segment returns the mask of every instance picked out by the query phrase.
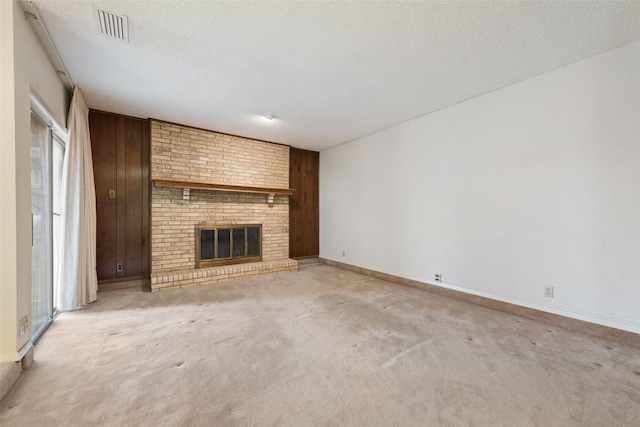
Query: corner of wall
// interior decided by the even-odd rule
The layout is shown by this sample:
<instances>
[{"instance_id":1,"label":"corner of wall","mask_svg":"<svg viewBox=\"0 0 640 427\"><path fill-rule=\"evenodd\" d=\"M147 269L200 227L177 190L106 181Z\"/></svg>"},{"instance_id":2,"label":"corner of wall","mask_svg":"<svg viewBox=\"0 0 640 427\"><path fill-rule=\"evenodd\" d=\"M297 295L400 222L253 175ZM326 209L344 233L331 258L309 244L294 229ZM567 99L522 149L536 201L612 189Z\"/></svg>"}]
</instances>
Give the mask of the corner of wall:
<instances>
[{"instance_id":1,"label":"corner of wall","mask_svg":"<svg viewBox=\"0 0 640 427\"><path fill-rule=\"evenodd\" d=\"M0 363L0 403L17 381L22 373L22 364L18 361L13 362L4 362Z\"/></svg>"},{"instance_id":2,"label":"corner of wall","mask_svg":"<svg viewBox=\"0 0 640 427\"><path fill-rule=\"evenodd\" d=\"M17 268L16 245L17 237L16 226L16 166L15 162L16 130L15 91L14 29L13 20L15 3L1 1L0 6L0 65L0 127L0 148L3 154L0 158L0 196L3 201L3 207L0 211L0 243L3 255L0 259L0 270L4 276L0 282L0 357L3 362L19 360L16 346L17 316Z\"/></svg>"}]
</instances>

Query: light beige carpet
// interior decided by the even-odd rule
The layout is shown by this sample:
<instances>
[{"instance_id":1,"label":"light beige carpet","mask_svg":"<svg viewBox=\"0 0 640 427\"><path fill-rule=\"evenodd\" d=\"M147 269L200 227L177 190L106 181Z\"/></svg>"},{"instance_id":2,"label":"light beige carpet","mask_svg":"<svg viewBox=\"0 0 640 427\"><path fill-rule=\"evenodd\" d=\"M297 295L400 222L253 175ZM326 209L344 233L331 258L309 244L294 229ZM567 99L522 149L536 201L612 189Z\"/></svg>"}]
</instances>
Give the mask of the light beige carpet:
<instances>
[{"instance_id":1,"label":"light beige carpet","mask_svg":"<svg viewBox=\"0 0 640 427\"><path fill-rule=\"evenodd\" d=\"M25 372L1 404L0 425L5 426L107 425L118 426L224 426L247 425L328 426L336 425L429 426L553 426L638 426L640 422L640 350L569 332L540 323L318 264L304 267L301 271L156 293L125 290L100 293L99 301L80 311L61 314L37 346L33 368Z\"/></svg>"}]
</instances>

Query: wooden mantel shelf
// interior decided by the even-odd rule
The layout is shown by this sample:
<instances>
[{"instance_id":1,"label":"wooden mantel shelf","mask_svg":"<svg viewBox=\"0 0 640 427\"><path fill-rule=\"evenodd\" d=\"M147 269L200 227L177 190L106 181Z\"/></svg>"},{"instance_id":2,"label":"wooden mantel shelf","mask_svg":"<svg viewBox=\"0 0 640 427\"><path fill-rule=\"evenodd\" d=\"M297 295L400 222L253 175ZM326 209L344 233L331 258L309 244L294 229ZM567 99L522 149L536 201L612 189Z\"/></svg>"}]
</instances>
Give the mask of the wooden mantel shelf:
<instances>
[{"instance_id":1,"label":"wooden mantel shelf","mask_svg":"<svg viewBox=\"0 0 640 427\"><path fill-rule=\"evenodd\" d=\"M224 184L209 183L203 182L187 181L164 179L153 179L152 181L155 187L160 188L177 188L183 190L183 198L188 200L190 190L196 190L213 191L226 192L245 193L264 194L268 195L268 202L273 204L273 199L275 195L284 195L289 196L293 194L294 189L282 188L261 187L257 186L243 186Z\"/></svg>"}]
</instances>

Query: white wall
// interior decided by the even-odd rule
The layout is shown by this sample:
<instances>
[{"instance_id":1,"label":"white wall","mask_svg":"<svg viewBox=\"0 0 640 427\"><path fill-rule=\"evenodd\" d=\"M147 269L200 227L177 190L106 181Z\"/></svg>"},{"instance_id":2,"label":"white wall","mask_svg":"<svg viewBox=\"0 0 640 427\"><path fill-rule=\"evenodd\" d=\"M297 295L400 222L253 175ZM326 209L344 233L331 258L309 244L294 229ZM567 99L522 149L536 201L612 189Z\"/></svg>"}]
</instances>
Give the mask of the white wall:
<instances>
[{"instance_id":1,"label":"white wall","mask_svg":"<svg viewBox=\"0 0 640 427\"><path fill-rule=\"evenodd\" d=\"M15 229L16 219L15 201L16 197L15 152L15 124L13 50L13 3L0 1L0 154L0 197L3 202L0 211L0 281L0 351L1 361L10 360L15 360L17 356L15 331L17 314L17 282L16 233Z\"/></svg>"},{"instance_id":2,"label":"white wall","mask_svg":"<svg viewBox=\"0 0 640 427\"><path fill-rule=\"evenodd\" d=\"M321 257L433 284L434 273L443 273L443 286L622 329L640 333L640 41L493 92L322 152L320 166ZM543 298L544 285L555 286L555 299Z\"/></svg>"},{"instance_id":3,"label":"white wall","mask_svg":"<svg viewBox=\"0 0 640 427\"><path fill-rule=\"evenodd\" d=\"M2 141L0 161L1 173L0 194L2 205L0 220L0 266L2 273L0 284L0 321L0 357L2 361L18 360L19 354L31 340L30 331L19 339L17 332L18 320L27 314L31 317L31 210L30 177L30 92L35 93L59 124L64 126L68 107L68 94L54 67L48 57L29 21L25 20L22 6L15 2L0 1L1 17L2 74L0 80L2 90L1 131Z\"/></svg>"}]
</instances>

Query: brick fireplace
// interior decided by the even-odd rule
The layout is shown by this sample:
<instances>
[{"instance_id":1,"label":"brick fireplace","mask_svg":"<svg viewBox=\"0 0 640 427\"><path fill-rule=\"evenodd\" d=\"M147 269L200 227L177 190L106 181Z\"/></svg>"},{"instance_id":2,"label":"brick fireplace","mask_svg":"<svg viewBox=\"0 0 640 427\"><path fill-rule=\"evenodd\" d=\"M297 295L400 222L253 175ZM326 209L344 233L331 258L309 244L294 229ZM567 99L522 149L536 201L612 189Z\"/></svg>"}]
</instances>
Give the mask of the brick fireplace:
<instances>
[{"instance_id":1,"label":"brick fireplace","mask_svg":"<svg viewBox=\"0 0 640 427\"><path fill-rule=\"evenodd\" d=\"M297 270L297 262L288 258L289 248L289 201L286 195L276 195L271 201L266 194L240 193L198 190L184 191L178 188L151 187L151 287L153 291L210 283L245 276ZM287 188L289 184L289 147L182 126L154 120L151 124L151 180L177 180L243 186ZM196 268L196 229L202 223L227 225L262 224L262 261L230 265Z\"/></svg>"}]
</instances>

